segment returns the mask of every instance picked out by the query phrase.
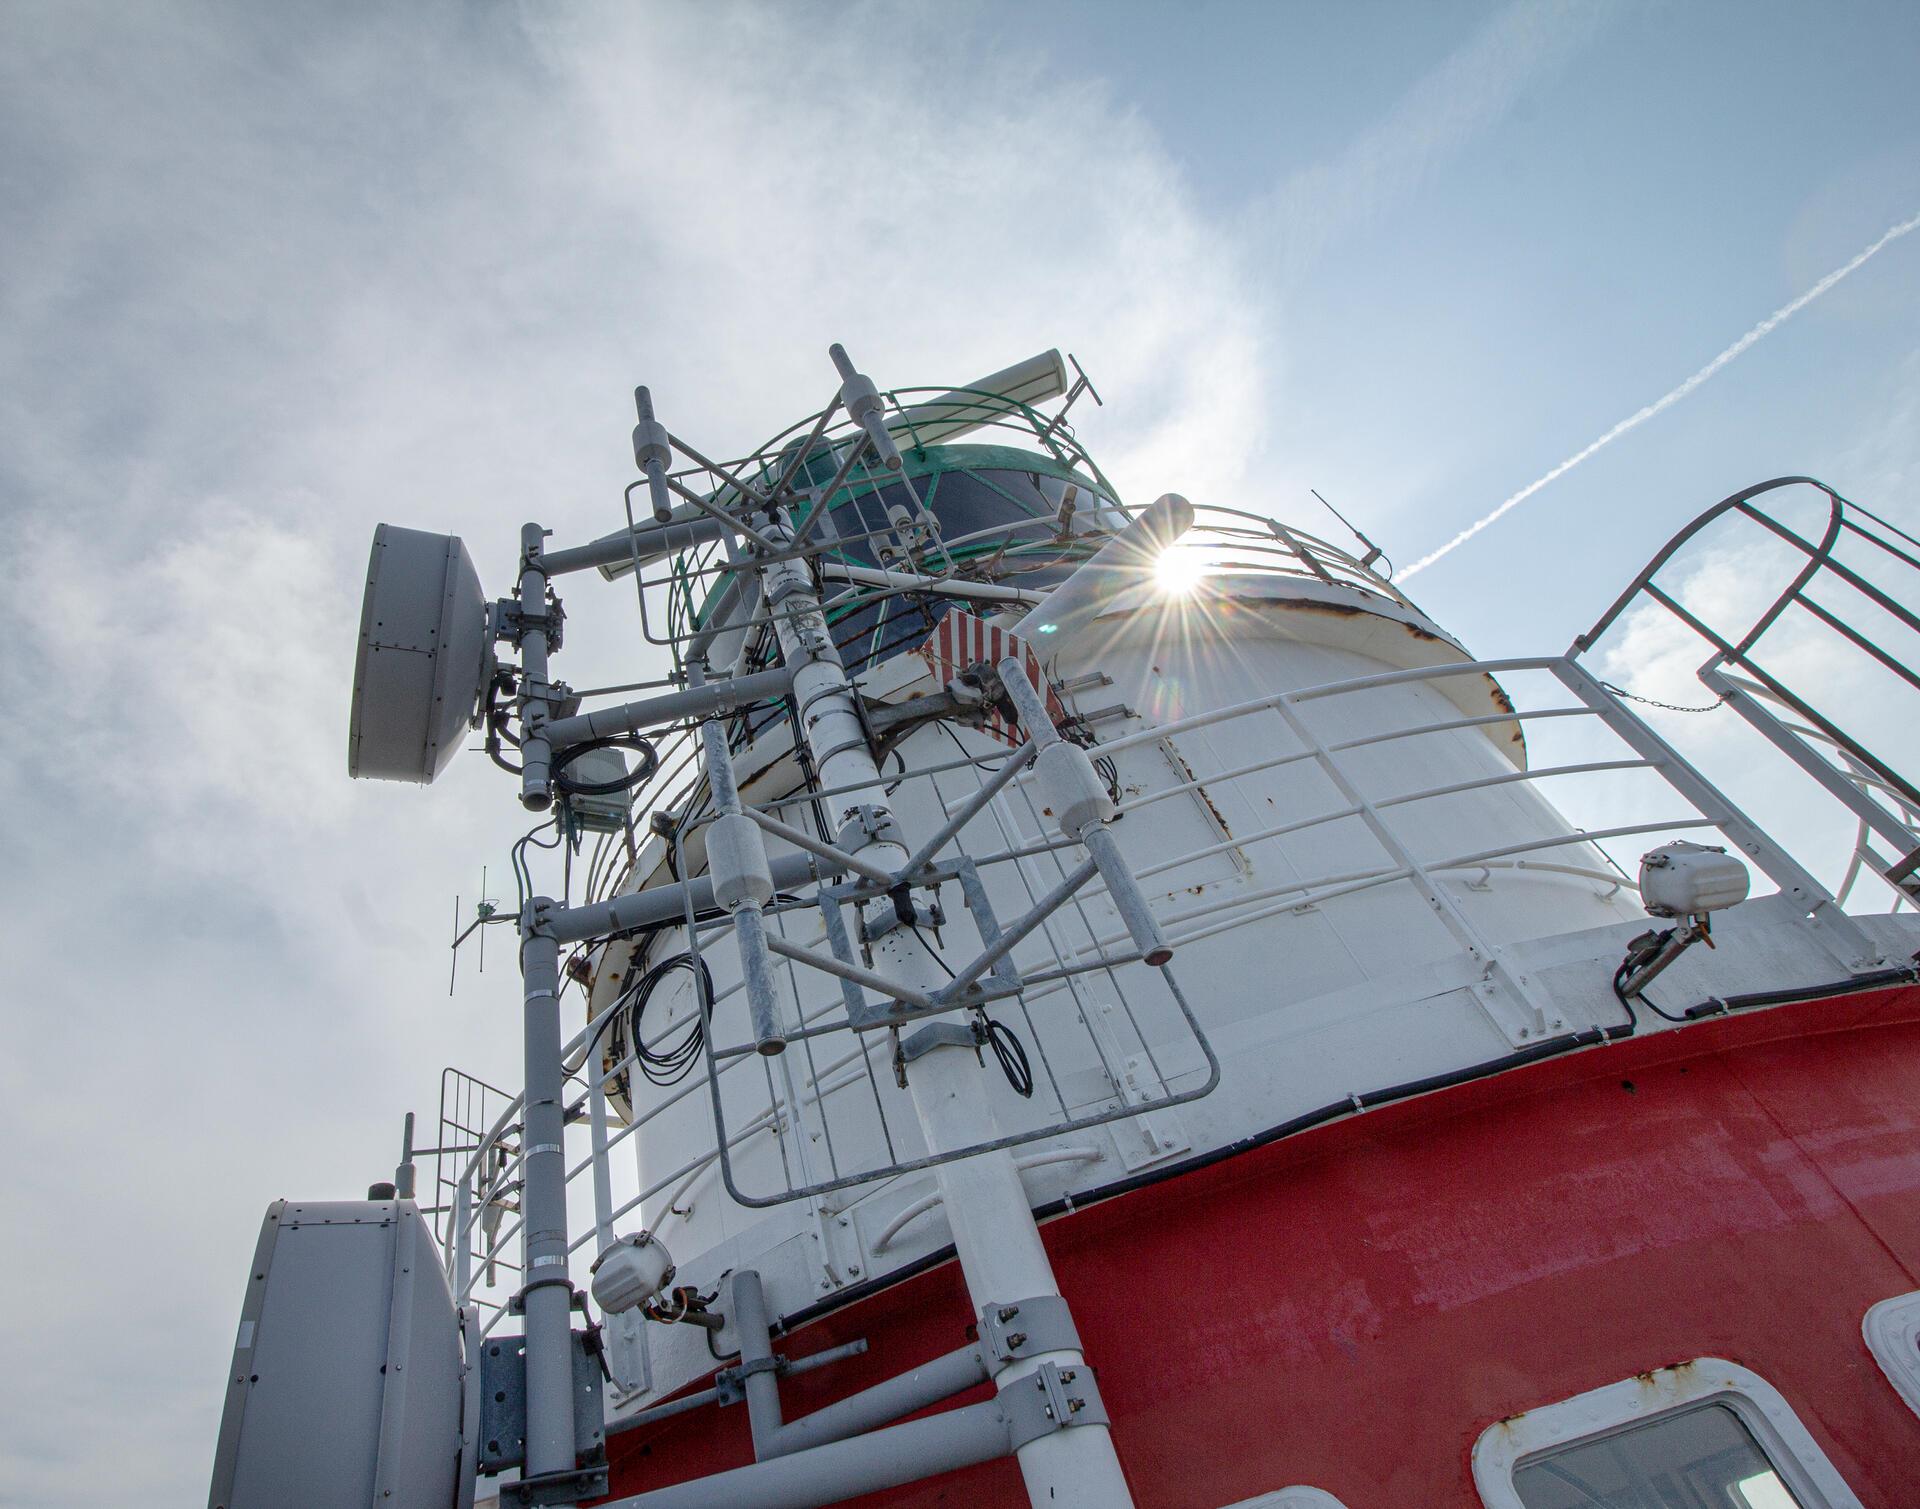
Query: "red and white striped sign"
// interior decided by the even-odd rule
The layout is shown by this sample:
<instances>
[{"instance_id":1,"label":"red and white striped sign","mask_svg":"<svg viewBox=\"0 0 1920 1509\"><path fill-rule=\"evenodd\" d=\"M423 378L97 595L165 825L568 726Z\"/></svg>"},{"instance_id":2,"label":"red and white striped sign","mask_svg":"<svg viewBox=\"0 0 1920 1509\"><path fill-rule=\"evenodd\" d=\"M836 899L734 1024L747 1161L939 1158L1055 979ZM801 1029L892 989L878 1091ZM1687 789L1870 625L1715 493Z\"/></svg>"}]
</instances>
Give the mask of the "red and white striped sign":
<instances>
[{"instance_id":1,"label":"red and white striped sign","mask_svg":"<svg viewBox=\"0 0 1920 1509\"><path fill-rule=\"evenodd\" d=\"M926 662L937 684L943 687L964 672L984 662L990 669L1011 654L1017 656L1034 685L1046 692L1048 711L1058 725L1068 716L1040 666L1037 655L1025 641L962 610L950 608L927 639L911 650ZM993 737L1014 747L1023 742L1021 732L990 707L983 728Z\"/></svg>"}]
</instances>

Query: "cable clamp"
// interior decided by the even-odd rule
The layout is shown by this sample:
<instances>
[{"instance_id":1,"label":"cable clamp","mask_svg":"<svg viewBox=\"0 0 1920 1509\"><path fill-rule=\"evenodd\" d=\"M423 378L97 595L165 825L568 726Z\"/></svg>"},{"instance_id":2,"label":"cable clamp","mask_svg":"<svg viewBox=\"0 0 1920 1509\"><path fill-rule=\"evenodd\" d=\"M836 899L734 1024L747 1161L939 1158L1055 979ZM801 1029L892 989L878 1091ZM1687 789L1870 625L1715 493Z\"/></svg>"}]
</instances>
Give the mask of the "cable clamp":
<instances>
[{"instance_id":1,"label":"cable clamp","mask_svg":"<svg viewBox=\"0 0 1920 1509\"><path fill-rule=\"evenodd\" d=\"M714 1374L714 1385L717 1403L722 1406L730 1406L744 1401L746 1379L760 1373L785 1374L791 1365L784 1356L776 1354L766 1357L724 1368Z\"/></svg>"}]
</instances>

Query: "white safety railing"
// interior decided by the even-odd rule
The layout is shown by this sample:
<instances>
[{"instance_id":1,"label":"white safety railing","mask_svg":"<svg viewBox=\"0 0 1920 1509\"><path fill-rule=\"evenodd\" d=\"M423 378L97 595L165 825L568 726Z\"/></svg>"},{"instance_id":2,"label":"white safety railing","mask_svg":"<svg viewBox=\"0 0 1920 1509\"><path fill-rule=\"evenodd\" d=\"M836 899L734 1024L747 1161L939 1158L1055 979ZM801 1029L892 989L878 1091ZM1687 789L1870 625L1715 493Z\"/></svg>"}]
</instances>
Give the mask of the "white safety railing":
<instances>
[{"instance_id":1,"label":"white safety railing","mask_svg":"<svg viewBox=\"0 0 1920 1509\"><path fill-rule=\"evenodd\" d=\"M1300 765L1316 771L1340 798L1326 810L1151 860L1136 872L1144 879L1227 850L1272 845L1326 824L1359 822L1380 850L1377 862L1222 892L1157 914L1170 942L1180 947L1380 887L1413 886L1506 1000L1515 1020L1540 1022L1525 985L1508 971L1502 951L1442 881L1523 872L1588 880L1609 891L1634 885L1598 846L1610 840L1715 830L1831 938L1843 956L1866 959L1872 948L1830 893L1575 658L1543 657L1446 664L1364 676L1272 694L1156 725L1090 747L1095 758L1115 759L1138 747L1229 723L1263 720L1274 727L1274 754L1202 771L1120 802L1123 815L1204 787L1216 795L1238 781ZM638 1044L610 1065L599 1052L606 1015L574 1034L564 1052L580 1094L570 1113L569 1184L590 1184L594 1219L572 1239L572 1251L596 1251L635 1213L670 1231L691 1190L740 1149L765 1138L780 1146L783 1164L802 1166L816 1134L831 1176L848 1169L827 1110L848 1095L880 1106L879 1077L892 1071L887 1033L848 1034L840 997L824 990L804 1007L790 1053L772 1062L741 1047L711 1046L710 1080L758 1074L767 1092L759 1113L733 1123L709 1146L641 1185L611 1158L655 1121L713 1087L698 1075L663 1091L618 1126L607 1095L636 1071ZM1423 803L1499 787L1633 771L1653 774L1685 809L1655 817L1447 853L1422 853L1403 816ZM1354 762L1359 753L1431 735L1511 723L1536 730L1564 720L1604 729L1622 752L1371 795ZM514 1270L497 1256L520 1230L513 1199L520 1177L516 1100L482 1136L457 1178L446 1254L458 1297L498 1306L489 1293L511 1284ZM1567 694L1554 702L1455 715L1336 740L1319 734L1310 709L1387 687L1465 678L1540 679ZM1016 1005L1041 1055L1038 1078L1049 1073L1040 1003L1056 993L1088 1014L1081 981L1105 962L1127 943L1123 932L1100 932L1085 907L1100 893L1096 881L1036 933L1034 956L1056 967L1034 969ZM1014 780L989 804L1004 846L971 858L982 875L1007 866L1031 897L1056 882L1063 866L1031 792ZM964 755L903 776L906 780L967 771L984 786L1001 756ZM716 991L711 1020L724 1023L743 989L738 983ZM1164 1033L1136 1019L1130 1029L1143 1045L1164 1040ZM770 921L812 907L799 899L768 908ZM708 949L726 928L719 920L696 927ZM773 814L818 795L802 792L765 806ZM1091 1050L1118 1084L1108 1048L1095 1038ZM1109 989L1126 1011L1138 1006L1138 994ZM647 1044L654 1047L678 1029L669 1022ZM1170 1090L1176 1077L1155 1066L1162 1087ZM890 1163L867 1178L913 1165ZM1068 1109L1056 1082L1057 1116Z\"/></svg>"}]
</instances>

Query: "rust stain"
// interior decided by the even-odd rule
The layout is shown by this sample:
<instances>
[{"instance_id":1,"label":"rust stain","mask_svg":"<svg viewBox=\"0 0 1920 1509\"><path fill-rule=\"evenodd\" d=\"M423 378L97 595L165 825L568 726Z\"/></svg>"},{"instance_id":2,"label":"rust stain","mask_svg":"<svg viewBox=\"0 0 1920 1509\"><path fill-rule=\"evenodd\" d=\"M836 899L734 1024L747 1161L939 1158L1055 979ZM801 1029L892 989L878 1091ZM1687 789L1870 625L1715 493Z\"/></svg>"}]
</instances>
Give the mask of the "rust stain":
<instances>
[{"instance_id":1,"label":"rust stain","mask_svg":"<svg viewBox=\"0 0 1920 1509\"><path fill-rule=\"evenodd\" d=\"M1185 779L1192 784L1192 790L1204 804L1225 837L1230 840L1234 837L1220 810L1198 779L1192 767L1180 753L1171 739L1160 740L1167 753Z\"/></svg>"},{"instance_id":2,"label":"rust stain","mask_svg":"<svg viewBox=\"0 0 1920 1509\"><path fill-rule=\"evenodd\" d=\"M1438 643L1451 643L1443 636L1417 625L1384 615L1374 607L1336 601L1323 601L1315 599L1290 599L1277 604L1292 612L1313 613L1342 618L1369 617L1400 626L1411 638Z\"/></svg>"}]
</instances>

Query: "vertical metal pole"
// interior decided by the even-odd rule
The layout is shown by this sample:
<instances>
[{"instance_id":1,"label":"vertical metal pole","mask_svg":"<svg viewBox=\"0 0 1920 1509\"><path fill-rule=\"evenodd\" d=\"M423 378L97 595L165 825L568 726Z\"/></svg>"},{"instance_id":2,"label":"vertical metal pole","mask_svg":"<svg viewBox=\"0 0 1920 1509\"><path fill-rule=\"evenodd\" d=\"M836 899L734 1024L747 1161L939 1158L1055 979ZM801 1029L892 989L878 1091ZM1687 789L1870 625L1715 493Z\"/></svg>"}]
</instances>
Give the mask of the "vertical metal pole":
<instances>
[{"instance_id":1,"label":"vertical metal pole","mask_svg":"<svg viewBox=\"0 0 1920 1509\"><path fill-rule=\"evenodd\" d=\"M470 1225L472 1218L471 1168L479 1163L477 1155L467 1174L463 1175L456 1186L454 1199L453 1286L456 1303L463 1305L470 1301L472 1280L472 1246Z\"/></svg>"},{"instance_id":2,"label":"vertical metal pole","mask_svg":"<svg viewBox=\"0 0 1920 1509\"><path fill-rule=\"evenodd\" d=\"M736 1330L752 1440L756 1458L763 1461L777 1454L777 1441L783 1422L777 1375L772 1366L770 1326L761 1278L757 1271L745 1269L735 1272L732 1282L733 1319Z\"/></svg>"},{"instance_id":3,"label":"vertical metal pole","mask_svg":"<svg viewBox=\"0 0 1920 1509\"><path fill-rule=\"evenodd\" d=\"M415 1114L407 1111L404 1118L402 1158L395 1172L396 1193L400 1198L414 1199L416 1191L416 1171L413 1155L415 1128Z\"/></svg>"},{"instance_id":4,"label":"vertical metal pole","mask_svg":"<svg viewBox=\"0 0 1920 1509\"><path fill-rule=\"evenodd\" d=\"M1508 966L1496 945L1482 935L1452 897L1402 841L1371 800L1359 788L1288 697L1284 694L1271 704L1304 749L1311 751L1324 776L1357 815L1383 850L1409 876L1441 924L1481 967L1486 985L1503 993L1524 1017L1526 1024L1518 1028L1517 1037L1539 1036L1550 1029L1545 1009L1528 989L1525 981ZM1490 1011L1496 1027L1507 1033L1509 1024Z\"/></svg>"},{"instance_id":5,"label":"vertical metal pole","mask_svg":"<svg viewBox=\"0 0 1920 1509\"><path fill-rule=\"evenodd\" d=\"M910 856L866 736L854 689L835 648L805 561L793 558L760 567L762 580L819 784L845 793L835 801L839 846L898 874ZM936 1174L970 1296L976 1309L1061 1293L1010 1152L1002 1149L939 1165ZM1106 1425L1088 1425L1056 1430L1019 1448L1017 1455L1030 1500L1044 1509L1130 1509L1133 1502ZM959 1045L941 1045L914 1060L908 1085L929 1149L936 1152L971 1145L992 1135L993 1120L974 1053ZM881 975L932 992L946 982L927 944L913 928L893 927L874 943L874 967ZM1048 1361L1069 1369L1086 1361L1076 1348L1018 1360L995 1376L996 1389L1004 1391ZM766 532L782 545L793 541L791 524L783 513ZM885 898L868 906L875 920L893 911Z\"/></svg>"},{"instance_id":6,"label":"vertical metal pole","mask_svg":"<svg viewBox=\"0 0 1920 1509\"><path fill-rule=\"evenodd\" d=\"M787 1038L780 1023L764 914L758 901L744 899L734 902L731 911L756 1048L764 1057L784 1053ZM740 816L741 807L722 721L711 717L702 726L703 747L709 784L717 812L728 817ZM703 670L696 663L689 666L691 683L699 686L704 680Z\"/></svg>"},{"instance_id":7,"label":"vertical metal pole","mask_svg":"<svg viewBox=\"0 0 1920 1509\"><path fill-rule=\"evenodd\" d=\"M542 731L548 719L547 691L549 638L545 625L547 576L541 561L545 530L531 521L522 528L522 569L518 587L520 609L528 624L520 638L522 743L520 751L522 768L522 805L530 810L545 811L551 804L551 746Z\"/></svg>"},{"instance_id":8,"label":"vertical metal pole","mask_svg":"<svg viewBox=\"0 0 1920 1509\"><path fill-rule=\"evenodd\" d=\"M564 1140L564 1076L558 1004L559 968L557 940L542 927L541 914L555 903L545 896L531 901L523 922L525 1098L523 1109L523 1187L522 1196L527 1415L526 1477L571 1471L576 1468Z\"/></svg>"}]
</instances>

